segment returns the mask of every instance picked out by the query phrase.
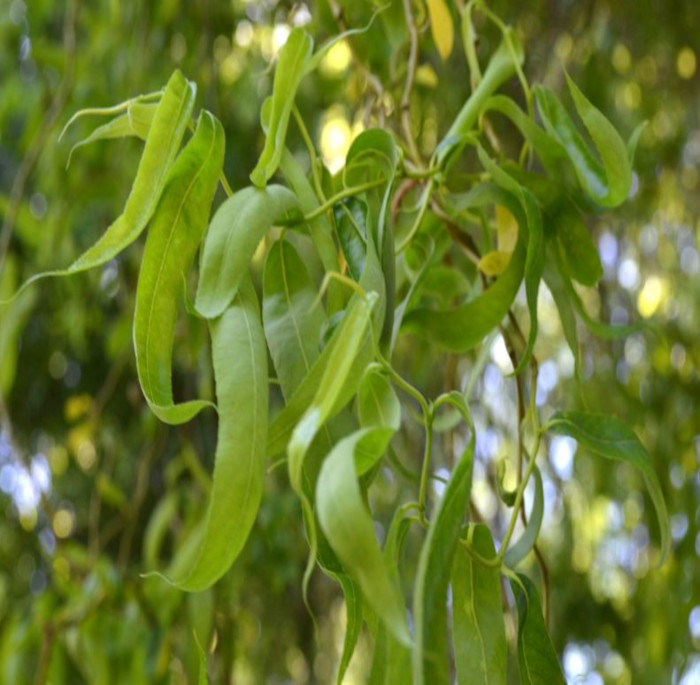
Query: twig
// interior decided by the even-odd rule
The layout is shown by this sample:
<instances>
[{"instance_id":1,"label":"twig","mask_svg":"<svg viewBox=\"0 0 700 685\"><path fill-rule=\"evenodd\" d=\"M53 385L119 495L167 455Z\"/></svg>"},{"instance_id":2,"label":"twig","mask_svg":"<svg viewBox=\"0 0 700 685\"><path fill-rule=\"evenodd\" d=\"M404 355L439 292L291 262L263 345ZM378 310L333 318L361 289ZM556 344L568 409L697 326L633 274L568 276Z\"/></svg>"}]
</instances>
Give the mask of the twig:
<instances>
[{"instance_id":1,"label":"twig","mask_svg":"<svg viewBox=\"0 0 700 685\"><path fill-rule=\"evenodd\" d=\"M409 35L409 53L406 78L400 105L401 111L401 123L411 156L414 162L422 168L424 166L413 135L410 114L410 105L411 95L415 81L418 57L418 33L411 6L411 0L403 0L407 28Z\"/></svg>"}]
</instances>

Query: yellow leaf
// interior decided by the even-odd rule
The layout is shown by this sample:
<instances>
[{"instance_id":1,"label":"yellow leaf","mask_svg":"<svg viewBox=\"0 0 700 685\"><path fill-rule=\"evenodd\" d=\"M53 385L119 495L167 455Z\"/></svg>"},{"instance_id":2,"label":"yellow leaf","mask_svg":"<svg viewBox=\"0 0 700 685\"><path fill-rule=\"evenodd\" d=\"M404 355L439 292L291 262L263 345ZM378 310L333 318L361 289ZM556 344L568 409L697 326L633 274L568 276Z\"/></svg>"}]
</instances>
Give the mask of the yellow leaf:
<instances>
[{"instance_id":1,"label":"yellow leaf","mask_svg":"<svg viewBox=\"0 0 700 685\"><path fill-rule=\"evenodd\" d=\"M498 250L509 253L514 250L517 242L518 230L518 225L516 220L509 210L501 206L496 206L497 240Z\"/></svg>"},{"instance_id":2,"label":"yellow leaf","mask_svg":"<svg viewBox=\"0 0 700 685\"><path fill-rule=\"evenodd\" d=\"M494 277L500 275L508 265L511 257L511 252L508 252L500 250L493 250L483 256L479 262L478 267L485 275Z\"/></svg>"},{"instance_id":3,"label":"yellow leaf","mask_svg":"<svg viewBox=\"0 0 700 685\"><path fill-rule=\"evenodd\" d=\"M422 85L432 88L436 87L438 84L438 77L431 65L427 64L419 66L416 72L416 83Z\"/></svg>"},{"instance_id":4,"label":"yellow leaf","mask_svg":"<svg viewBox=\"0 0 700 685\"><path fill-rule=\"evenodd\" d=\"M430 18L431 32L438 51L443 61L447 60L452 52L454 39L454 30L452 17L448 8L444 0L427 0L428 10Z\"/></svg>"}]
</instances>

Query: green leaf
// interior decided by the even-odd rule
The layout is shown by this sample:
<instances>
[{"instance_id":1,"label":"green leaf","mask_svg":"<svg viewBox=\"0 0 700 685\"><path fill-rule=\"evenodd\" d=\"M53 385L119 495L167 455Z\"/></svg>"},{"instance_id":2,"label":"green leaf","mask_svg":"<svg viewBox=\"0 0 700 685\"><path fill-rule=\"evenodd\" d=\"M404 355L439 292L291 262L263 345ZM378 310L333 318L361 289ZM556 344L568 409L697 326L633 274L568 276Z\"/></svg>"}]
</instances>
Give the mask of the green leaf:
<instances>
[{"instance_id":1,"label":"green leaf","mask_svg":"<svg viewBox=\"0 0 700 685\"><path fill-rule=\"evenodd\" d=\"M358 582L369 605L386 624L389 631L403 644L408 645L410 641L404 604L397 587L390 578L375 533L372 519L364 503L355 468L355 449L359 441L373 431L378 430L389 437L392 432L381 429L364 429L354 433L338 442L324 462L318 479L316 491L316 508L320 524L330 544L347 570Z\"/></svg>"},{"instance_id":2,"label":"green leaf","mask_svg":"<svg viewBox=\"0 0 700 685\"><path fill-rule=\"evenodd\" d=\"M498 567L485 566L474 560L462 545L458 545L452 567L451 582L453 602L453 640L457 681L458 685L506 685L507 647L502 605L500 575ZM484 559L495 559L494 545L489 528L482 524L476 524L474 528L471 543L473 549Z\"/></svg>"},{"instance_id":3,"label":"green leaf","mask_svg":"<svg viewBox=\"0 0 700 685\"><path fill-rule=\"evenodd\" d=\"M492 56L479 83L461 109L450 128L437 147L436 151L438 164L442 166L460 145L465 135L472 131L483 109L484 103L499 87L516 73L516 66L523 63L524 55L519 39L513 29L508 28L507 33Z\"/></svg>"},{"instance_id":4,"label":"green leaf","mask_svg":"<svg viewBox=\"0 0 700 685\"><path fill-rule=\"evenodd\" d=\"M504 556L504 561L509 567L513 568L524 559L536 543L542 523L544 510L544 502L542 481L539 469L535 466L533 472L535 487L535 491L532 511L531 511L526 528L521 536L506 552Z\"/></svg>"},{"instance_id":5,"label":"green leaf","mask_svg":"<svg viewBox=\"0 0 700 685\"><path fill-rule=\"evenodd\" d=\"M401 418L401 405L395 391L387 378L380 369L375 366L368 368L363 377L358 390L358 412L361 426L365 428L376 427L388 427L395 431L400 428Z\"/></svg>"},{"instance_id":6,"label":"green leaf","mask_svg":"<svg viewBox=\"0 0 700 685\"><path fill-rule=\"evenodd\" d=\"M7 396L15 380L19 347L19 339L24 326L30 315L36 299L36 293L24 292L18 297L6 308L0 308L0 396ZM0 272L0 302L8 298L16 286L17 278L17 264L12 255L8 255Z\"/></svg>"},{"instance_id":7,"label":"green leaf","mask_svg":"<svg viewBox=\"0 0 700 685\"><path fill-rule=\"evenodd\" d=\"M281 238L271 248L266 259L263 284L263 320L267 342L283 395L287 400L291 398L319 356L320 331L324 318L322 305L315 303L316 293L304 264L292 244Z\"/></svg>"},{"instance_id":8,"label":"green leaf","mask_svg":"<svg viewBox=\"0 0 700 685\"><path fill-rule=\"evenodd\" d=\"M569 411L555 413L547 424L547 428L552 432L574 438L583 446L602 457L631 464L642 473L657 514L660 528L662 554L661 563L667 558L671 547L669 518L660 484L648 453L632 429L618 419L608 414Z\"/></svg>"},{"instance_id":9,"label":"green leaf","mask_svg":"<svg viewBox=\"0 0 700 685\"><path fill-rule=\"evenodd\" d=\"M631 185L631 170L627 149L624 142L612 125L587 99L567 74L567 82L577 111L597 149L601 162L596 159L559 100L552 91L542 86L536 86L534 92L540 114L547 130L557 138L566 151L576 173L581 188L597 205L604 207L616 207L626 199Z\"/></svg>"},{"instance_id":10,"label":"green leaf","mask_svg":"<svg viewBox=\"0 0 700 685\"><path fill-rule=\"evenodd\" d=\"M300 207L294 194L283 186L273 185L264 189L249 187L238 192L219 207L212 220L205 239L201 262L201 272L195 302L196 310L206 318L215 318L221 315L233 299L241 282L248 272L248 267L256 248L271 226L289 212Z\"/></svg>"},{"instance_id":11,"label":"green leaf","mask_svg":"<svg viewBox=\"0 0 700 685\"><path fill-rule=\"evenodd\" d=\"M516 248L506 270L485 292L461 306L449 309L435 310L423 307L412 310L404 318L404 329L433 341L445 349L456 352L464 352L477 346L489 332L498 326L507 314L523 279L526 249L523 239L525 219L520 205L511 194L492 184L479 186L473 191L460 198L456 206L463 208L498 204L506 206L515 217L521 227Z\"/></svg>"},{"instance_id":12,"label":"green leaf","mask_svg":"<svg viewBox=\"0 0 700 685\"><path fill-rule=\"evenodd\" d=\"M158 104L156 103L145 103L137 101L130 101L126 113L119 116L94 130L90 135L73 145L68 155L67 168L70 164L72 156L76 149L100 140L113 139L134 136L146 141Z\"/></svg>"},{"instance_id":13,"label":"green leaf","mask_svg":"<svg viewBox=\"0 0 700 685\"><path fill-rule=\"evenodd\" d=\"M597 248L581 215L572 203L567 202L554 218L556 237L563 272L571 278L586 286L595 286L603 274L603 268L599 256Z\"/></svg>"},{"instance_id":14,"label":"green leaf","mask_svg":"<svg viewBox=\"0 0 700 685\"><path fill-rule=\"evenodd\" d=\"M569 278L563 275L559 270L556 264L556 259L550 249L549 258L545 260L545 267L543 273L543 278L551 293L558 311L564 335L574 358L575 368L575 375L579 377L580 363L580 354L576 320L570 299L569 290L564 281Z\"/></svg>"},{"instance_id":15,"label":"green leaf","mask_svg":"<svg viewBox=\"0 0 700 685\"><path fill-rule=\"evenodd\" d=\"M198 656L198 685L207 685L207 658L206 653L199 640L195 630L194 635Z\"/></svg>"},{"instance_id":16,"label":"green leaf","mask_svg":"<svg viewBox=\"0 0 700 685\"><path fill-rule=\"evenodd\" d=\"M532 354L538 331L538 320L537 311L539 286L542 276L544 265L544 234L540 209L534 195L528 190L522 186L505 171L491 160L482 147L477 142L477 150L479 158L487 171L491 174L495 182L518 199L524 214L525 222L524 226L527 230L527 249L524 268L524 274L526 297L530 319L530 326L526 348L523 353L514 372L519 373L528 363ZM523 224L519 222L522 229Z\"/></svg>"},{"instance_id":17,"label":"green leaf","mask_svg":"<svg viewBox=\"0 0 700 685\"><path fill-rule=\"evenodd\" d=\"M261 501L265 472L265 450L268 415L267 351L255 293L251 283L246 278L231 305L220 318L210 322L219 423L211 496L200 543L188 569L170 580L173 584L186 591L201 591L213 585L229 568L240 552L252 527Z\"/></svg>"},{"instance_id":18,"label":"green leaf","mask_svg":"<svg viewBox=\"0 0 700 685\"><path fill-rule=\"evenodd\" d=\"M518 632L517 645L519 672L523 685L564 685L565 681L557 656L546 629L542 613L539 595L532 581L525 575L517 574L518 581L512 579L510 583L516 600L518 615Z\"/></svg>"},{"instance_id":19,"label":"green leaf","mask_svg":"<svg viewBox=\"0 0 700 685\"><path fill-rule=\"evenodd\" d=\"M449 651L447 629L447 598L453 559L458 545L462 527L469 512L469 508L475 440L473 431L468 446L454 470L432 521L421 551L414 590L415 647L413 652L414 680L415 684L438 685L450 682L449 669Z\"/></svg>"},{"instance_id":20,"label":"green leaf","mask_svg":"<svg viewBox=\"0 0 700 685\"><path fill-rule=\"evenodd\" d=\"M53 276L64 276L90 269L107 262L133 242L141 233L153 215L165 185L170 168L179 148L192 112L196 90L195 84L187 81L177 69L171 77L157 106L132 188L122 213L108 228L101 238L66 269L40 273L26 281L22 289L42 278Z\"/></svg>"},{"instance_id":21,"label":"green leaf","mask_svg":"<svg viewBox=\"0 0 700 685\"><path fill-rule=\"evenodd\" d=\"M354 364L366 338L373 306L376 302L376 295L370 293L367 298L355 297L349 307L327 360L327 364L316 390L313 400L295 427L287 447L289 475L292 486L297 492L301 492L301 477L304 457L318 431L331 416L339 409L337 405Z\"/></svg>"},{"instance_id":22,"label":"green leaf","mask_svg":"<svg viewBox=\"0 0 700 685\"><path fill-rule=\"evenodd\" d=\"M369 211L367 203L360 199L351 197L335 205L333 210L339 241L344 253L350 275L358 282L364 269L367 250Z\"/></svg>"},{"instance_id":23,"label":"green leaf","mask_svg":"<svg viewBox=\"0 0 700 685\"><path fill-rule=\"evenodd\" d=\"M313 49L313 40L307 32L300 28L294 28L280 52L274 80L269 123L264 147L257 164L250 176L251 182L262 189L275 172L280 163L284 149L287 130L298 86L303 77Z\"/></svg>"},{"instance_id":24,"label":"green leaf","mask_svg":"<svg viewBox=\"0 0 700 685\"><path fill-rule=\"evenodd\" d=\"M182 279L189 269L204 234L222 166L225 144L223 128L213 115L203 110L194 134L171 168L166 185L149 230L139 275L133 329L138 375L145 396L153 412L166 423L179 424L188 421L201 409L211 403L200 400L174 404L171 371L174 334L182 288Z\"/></svg>"}]
</instances>

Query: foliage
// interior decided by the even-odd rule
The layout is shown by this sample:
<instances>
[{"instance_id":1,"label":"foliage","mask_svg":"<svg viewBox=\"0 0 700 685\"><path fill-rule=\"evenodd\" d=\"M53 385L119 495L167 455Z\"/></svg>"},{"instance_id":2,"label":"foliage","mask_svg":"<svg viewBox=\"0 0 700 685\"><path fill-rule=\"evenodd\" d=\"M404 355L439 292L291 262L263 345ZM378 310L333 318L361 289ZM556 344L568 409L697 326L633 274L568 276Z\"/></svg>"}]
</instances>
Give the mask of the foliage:
<instances>
[{"instance_id":1,"label":"foliage","mask_svg":"<svg viewBox=\"0 0 700 685\"><path fill-rule=\"evenodd\" d=\"M31 301L25 286L43 276L62 276L109 263L148 227L145 248L131 263L139 271L132 326L137 376L148 408L165 424L217 425L215 449L207 436L199 449L215 453L211 479L198 461L191 438L163 471L165 487L143 534L145 579L122 575L139 518L126 516L128 535L120 541L116 568L89 548L66 545L55 573L60 593L45 600L63 605L50 623L41 617L43 666L53 682L70 681L77 669L87 681L103 682L117 662L124 678L166 679L169 643L161 637L185 602L196 634L209 639L214 619L214 584L228 574L245 593L252 581L244 550L264 534L254 526L262 502L278 496L280 512L265 528L275 536L302 520L309 550L305 573L296 583L311 613L325 608L315 593L315 567L339 585L346 603L347 627L335 678L341 682L367 627L371 645L370 682L450 682L453 658L458 682L505 681L516 662L522 682L564 681L548 628L552 589L538 538L545 514L542 476L536 460L554 435L572 436L587 453L629 463L642 474L658 517L659 565L671 550L671 527L657 470L635 432L619 419L587 410L580 344L577 318L593 332L615 340L643 328L602 323L589 316L581 299L605 272L586 223L621 204L631 192L633 160L640 128L626 142L567 74L570 109L546 86L529 86L520 37L480 1L453 12L444 2L430 2L423 16L409 3L394 2L352 24L365 26L316 47L309 31L293 27L278 55L271 95L259 109L265 144L247 186L232 193L224 173L227 143L214 107L192 119L196 85L176 70L161 90L100 110L87 109L78 114L115 116L80 144L118 136L144 138L143 152L124 209L99 240L67 269L42 273L26 282L5 310L21 322ZM306 117L294 100L335 46L352 44L358 70L377 92L364 130L356 136L339 169L318 157ZM491 484L505 522L481 512L472 484L475 458L487 428L472 407L486 387L484 367L497 332L507 351L516 405L509 419L516 428L509 490L502 471ZM430 23L437 53L447 60L459 19L473 91L438 142L418 147L411 105L418 76L419 24ZM542 281L552 293L583 399L564 394L557 414L538 405ZM113 655L95 650L122 607L132 603L142 635L151 627L155 645L130 654L129 634ZM170 435L144 415L134 440L157 436L138 461L141 503L152 462ZM130 502L102 471L95 482L102 501L127 514ZM102 414L87 402L75 438L87 453ZM378 45L391 52L409 50L404 74L376 68ZM190 633L178 633L191 675L202 663L202 649ZM190 350L188 383L177 389L178 347ZM288 486L277 470L275 494L266 491L266 472L286 462ZM22 633L17 623L8 622L3 649L9 650ZM477 56L475 21L494 47ZM498 91L518 81L525 105ZM335 2L328 5L342 30L350 20ZM508 661L507 626L516 626L512 661ZM383 546L377 536L377 520L391 521ZM305 148L292 153L292 120ZM401 104L391 111L391 91L400 92ZM438 369L445 378L443 388L430 377ZM66 589L83 574L83 589ZM526 493L533 492L531 512L526 516ZM192 266L199 248L196 288ZM217 184L228 197L216 203ZM192 134L180 151L187 127Z\"/></svg>"}]
</instances>

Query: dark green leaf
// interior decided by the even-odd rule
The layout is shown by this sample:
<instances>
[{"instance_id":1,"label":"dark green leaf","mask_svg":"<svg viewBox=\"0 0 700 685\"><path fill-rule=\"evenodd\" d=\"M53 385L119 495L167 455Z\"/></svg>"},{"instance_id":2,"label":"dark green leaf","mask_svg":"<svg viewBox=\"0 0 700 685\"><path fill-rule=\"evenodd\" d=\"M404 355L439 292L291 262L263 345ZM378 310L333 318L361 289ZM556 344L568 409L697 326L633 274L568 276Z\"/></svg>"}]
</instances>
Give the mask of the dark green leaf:
<instances>
[{"instance_id":1,"label":"dark green leaf","mask_svg":"<svg viewBox=\"0 0 700 685\"><path fill-rule=\"evenodd\" d=\"M454 470L437 510L432 519L429 530L421 551L414 592L415 647L413 652L414 680L415 684L438 685L450 682L449 671L449 653L447 629L447 597L453 560L458 545L462 527L469 512L469 508L475 440L473 433L468 446Z\"/></svg>"},{"instance_id":2,"label":"dark green leaf","mask_svg":"<svg viewBox=\"0 0 700 685\"><path fill-rule=\"evenodd\" d=\"M344 253L350 275L358 282L364 269L367 250L369 211L367 203L360 199L350 197L334 206L334 215L339 241Z\"/></svg>"},{"instance_id":3,"label":"dark green leaf","mask_svg":"<svg viewBox=\"0 0 700 685\"><path fill-rule=\"evenodd\" d=\"M499 569L495 566L485 566L473 559L461 543L456 550L452 568L451 582L453 602L453 640L457 681L459 685L506 685L507 648L503 615ZM494 544L488 527L478 523L474 528L471 543L473 549L483 558L492 560L495 556Z\"/></svg>"},{"instance_id":4,"label":"dark green leaf","mask_svg":"<svg viewBox=\"0 0 700 685\"><path fill-rule=\"evenodd\" d=\"M542 613L539 595L534 585L526 575L518 574L519 581L511 580L510 584L516 600L518 615L518 630L517 647L519 671L523 685L564 685L565 682L557 656L546 629Z\"/></svg>"},{"instance_id":5,"label":"dark green leaf","mask_svg":"<svg viewBox=\"0 0 700 685\"><path fill-rule=\"evenodd\" d=\"M554 219L557 243L561 260L562 269L569 277L586 286L595 286L604 273L597 248L581 215L571 203L567 203L557 214Z\"/></svg>"},{"instance_id":6,"label":"dark green leaf","mask_svg":"<svg viewBox=\"0 0 700 685\"><path fill-rule=\"evenodd\" d=\"M661 561L665 560L669 553L671 544L669 519L661 487L648 453L632 429L618 419L608 414L601 414L570 411L555 413L546 425L551 432L572 437L578 441L581 445L595 453L606 458L631 464L642 473L657 514L660 528L662 555Z\"/></svg>"}]
</instances>

